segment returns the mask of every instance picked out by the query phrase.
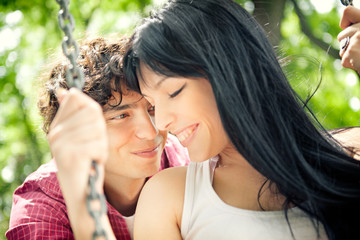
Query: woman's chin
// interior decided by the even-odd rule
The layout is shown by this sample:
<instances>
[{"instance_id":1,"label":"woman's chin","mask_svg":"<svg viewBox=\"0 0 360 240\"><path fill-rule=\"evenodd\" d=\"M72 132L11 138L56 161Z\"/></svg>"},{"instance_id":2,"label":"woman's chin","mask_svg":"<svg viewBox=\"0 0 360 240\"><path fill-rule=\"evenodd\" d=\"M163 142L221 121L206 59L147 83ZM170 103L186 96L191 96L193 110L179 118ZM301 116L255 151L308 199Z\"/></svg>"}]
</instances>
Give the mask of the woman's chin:
<instances>
[{"instance_id":1,"label":"woman's chin","mask_svg":"<svg viewBox=\"0 0 360 240\"><path fill-rule=\"evenodd\" d=\"M203 153L205 152L193 151L192 151L188 149L189 153L190 159L192 162L202 162L208 160L208 159L212 157L211 156L207 156L207 155Z\"/></svg>"}]
</instances>

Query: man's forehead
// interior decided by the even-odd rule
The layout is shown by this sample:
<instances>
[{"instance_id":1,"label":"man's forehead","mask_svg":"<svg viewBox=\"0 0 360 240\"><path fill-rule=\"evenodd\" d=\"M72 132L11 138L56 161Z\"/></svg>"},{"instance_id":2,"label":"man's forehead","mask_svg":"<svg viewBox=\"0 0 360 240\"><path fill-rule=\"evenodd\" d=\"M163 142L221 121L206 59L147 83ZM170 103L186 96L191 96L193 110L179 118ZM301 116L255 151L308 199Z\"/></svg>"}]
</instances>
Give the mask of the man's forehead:
<instances>
[{"instance_id":1,"label":"man's forehead","mask_svg":"<svg viewBox=\"0 0 360 240\"><path fill-rule=\"evenodd\" d=\"M113 92L112 96L104 107L104 111L109 111L120 110L124 108L132 108L136 107L137 103L141 101L141 100L145 98L140 94L134 91L128 90L126 92L121 95L117 92Z\"/></svg>"}]
</instances>

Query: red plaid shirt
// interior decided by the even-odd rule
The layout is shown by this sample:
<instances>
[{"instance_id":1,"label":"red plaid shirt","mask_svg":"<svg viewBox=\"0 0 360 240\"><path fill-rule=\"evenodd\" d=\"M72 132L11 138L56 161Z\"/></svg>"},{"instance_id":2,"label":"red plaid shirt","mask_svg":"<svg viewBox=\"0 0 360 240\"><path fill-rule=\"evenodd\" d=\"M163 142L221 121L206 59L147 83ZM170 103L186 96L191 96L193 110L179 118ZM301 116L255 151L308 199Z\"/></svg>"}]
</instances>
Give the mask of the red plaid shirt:
<instances>
[{"instance_id":1,"label":"red plaid shirt","mask_svg":"<svg viewBox=\"0 0 360 240\"><path fill-rule=\"evenodd\" d=\"M73 234L68 217L66 207L56 175L56 166L54 161L40 166L38 170L28 176L24 183L14 191L13 202L10 220L9 229L6 233L7 239L12 240L47 239L74 239ZM187 165L189 159L186 150L180 146L178 142L173 136L169 136L165 148L161 161L161 170L170 167ZM125 221L120 213L107 202L108 212L108 216L113 230L117 239L125 240L129 240L130 236Z\"/></svg>"}]
</instances>

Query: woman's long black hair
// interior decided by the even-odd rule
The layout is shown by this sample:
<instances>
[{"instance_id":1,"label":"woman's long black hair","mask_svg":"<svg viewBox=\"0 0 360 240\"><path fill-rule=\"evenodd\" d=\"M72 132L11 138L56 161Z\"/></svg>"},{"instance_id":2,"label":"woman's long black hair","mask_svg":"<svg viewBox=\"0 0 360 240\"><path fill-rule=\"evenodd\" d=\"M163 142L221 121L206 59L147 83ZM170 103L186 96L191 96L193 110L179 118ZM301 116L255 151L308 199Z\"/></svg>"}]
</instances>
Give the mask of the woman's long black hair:
<instances>
[{"instance_id":1,"label":"woman's long black hair","mask_svg":"<svg viewBox=\"0 0 360 240\"><path fill-rule=\"evenodd\" d=\"M271 45L261 27L241 6L230 0L176 0L170 2L163 8L154 13L139 26L132 37L129 49L124 58L124 69L130 86L134 89L140 91L137 76L140 72L139 67L141 61L156 71L167 76L206 77L211 83L223 125L231 141L250 164L269 180L271 184L275 184L280 194L286 196L285 209L293 205L298 206L311 216L323 224L329 239L360 239L360 232L358 228L360 221L354 220L360 218L360 163L347 155L321 126L311 112L304 109L304 104L291 87L283 72ZM319 226L316 220L314 226Z\"/></svg>"}]
</instances>

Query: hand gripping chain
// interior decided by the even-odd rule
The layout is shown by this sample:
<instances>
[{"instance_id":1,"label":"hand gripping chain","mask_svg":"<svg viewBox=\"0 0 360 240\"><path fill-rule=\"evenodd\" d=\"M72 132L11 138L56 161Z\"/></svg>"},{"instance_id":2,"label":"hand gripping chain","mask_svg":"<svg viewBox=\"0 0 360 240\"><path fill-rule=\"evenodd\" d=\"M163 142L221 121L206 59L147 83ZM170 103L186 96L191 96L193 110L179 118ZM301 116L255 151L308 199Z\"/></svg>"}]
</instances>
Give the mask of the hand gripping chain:
<instances>
[{"instance_id":1,"label":"hand gripping chain","mask_svg":"<svg viewBox=\"0 0 360 240\"><path fill-rule=\"evenodd\" d=\"M75 25L73 17L69 11L68 6L70 0L55 0L60 6L60 10L58 15L58 19L59 25L65 34L62 44L63 54L69 59L70 63L66 71L66 80L70 88L71 87L75 87L82 90L84 83L84 78L83 73L78 66L76 61L79 53L79 49L77 44L75 40L73 39L72 34ZM98 178L99 172L97 163L94 161L92 161L92 167L89 178L89 187L90 191L88 195L86 200L88 209L90 216L94 219L95 223L95 230L92 236L93 240L100 238L108 239L105 231L101 224L101 216L107 213L107 209L106 200L104 194L97 193L95 185Z\"/></svg>"}]
</instances>

